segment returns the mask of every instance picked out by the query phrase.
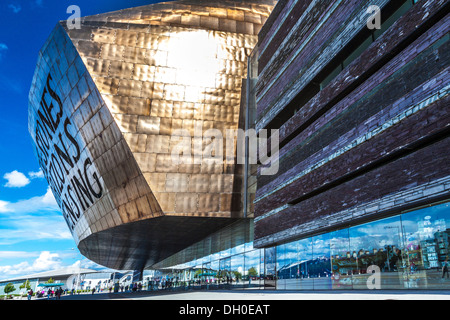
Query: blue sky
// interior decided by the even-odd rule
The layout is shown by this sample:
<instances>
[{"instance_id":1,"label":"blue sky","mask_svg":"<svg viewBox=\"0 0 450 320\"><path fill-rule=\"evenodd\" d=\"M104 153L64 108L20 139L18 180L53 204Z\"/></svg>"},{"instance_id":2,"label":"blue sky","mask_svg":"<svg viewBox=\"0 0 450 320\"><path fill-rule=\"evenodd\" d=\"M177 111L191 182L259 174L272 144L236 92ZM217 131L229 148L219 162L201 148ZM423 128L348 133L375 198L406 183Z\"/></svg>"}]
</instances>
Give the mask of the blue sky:
<instances>
[{"instance_id":1,"label":"blue sky","mask_svg":"<svg viewBox=\"0 0 450 320\"><path fill-rule=\"evenodd\" d=\"M77 249L64 220L42 175L34 153L27 127L28 94L39 51L55 25L60 20L67 20L71 14L66 13L70 5L80 6L82 16L112 11L130 7L139 6L160 1L129 0L125 1L111 0L73 0L69 1L57 0L1 0L0 5L0 280L77 264L83 267L99 267L82 256Z\"/></svg>"}]
</instances>

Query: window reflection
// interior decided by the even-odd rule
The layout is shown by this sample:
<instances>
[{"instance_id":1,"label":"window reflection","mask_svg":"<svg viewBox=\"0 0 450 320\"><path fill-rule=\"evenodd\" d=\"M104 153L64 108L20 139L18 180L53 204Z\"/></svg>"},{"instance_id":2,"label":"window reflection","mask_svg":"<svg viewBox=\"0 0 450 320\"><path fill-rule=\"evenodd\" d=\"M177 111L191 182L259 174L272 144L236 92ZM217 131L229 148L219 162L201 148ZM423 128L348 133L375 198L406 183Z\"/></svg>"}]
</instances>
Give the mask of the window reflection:
<instances>
[{"instance_id":1,"label":"window reflection","mask_svg":"<svg viewBox=\"0 0 450 320\"><path fill-rule=\"evenodd\" d=\"M214 286L214 287L218 286L218 276L220 268L219 267L219 260L212 260L211 264L210 265L210 269L209 271L211 275L209 278L209 287Z\"/></svg>"},{"instance_id":2,"label":"window reflection","mask_svg":"<svg viewBox=\"0 0 450 320\"><path fill-rule=\"evenodd\" d=\"M287 290L313 289L313 283L309 276L309 265L311 264L312 256L312 244L310 239L305 239L285 244L280 250L280 254L282 251L283 257L282 262L278 264L278 281L283 280L277 287L283 288Z\"/></svg>"},{"instance_id":3,"label":"window reflection","mask_svg":"<svg viewBox=\"0 0 450 320\"><path fill-rule=\"evenodd\" d=\"M246 252L244 256L245 266L245 272L243 277L243 281L246 287L251 288L261 288L263 285L263 278L264 274L260 264L261 258L261 250L251 250L253 251Z\"/></svg>"},{"instance_id":4,"label":"window reflection","mask_svg":"<svg viewBox=\"0 0 450 320\"><path fill-rule=\"evenodd\" d=\"M349 229L350 243L350 252L353 263L352 281L354 289L368 289L367 284L371 275L367 273L367 269L371 266L377 266L382 274L381 279L381 285L383 289L391 289L400 288L400 273L403 269L402 240L401 226L400 217L394 217L354 227Z\"/></svg>"},{"instance_id":5,"label":"window reflection","mask_svg":"<svg viewBox=\"0 0 450 320\"><path fill-rule=\"evenodd\" d=\"M314 289L331 289L331 270L330 247L330 234L324 234L313 238L313 259L310 265L309 272L310 276L314 278Z\"/></svg>"},{"instance_id":6,"label":"window reflection","mask_svg":"<svg viewBox=\"0 0 450 320\"><path fill-rule=\"evenodd\" d=\"M312 239L311 238L307 239L303 239L298 242L299 264L300 289L309 290L313 290L313 280L310 276L310 272L312 259Z\"/></svg>"},{"instance_id":7,"label":"window reflection","mask_svg":"<svg viewBox=\"0 0 450 320\"><path fill-rule=\"evenodd\" d=\"M191 247L192 253L186 252L187 257L198 255L196 259L175 266L180 269L178 277L185 283L189 278L192 284L208 288L261 288L285 290L358 289L366 290L371 288L388 289L448 289L450 285L450 275L442 269L449 254L450 240L450 203L446 203L399 214L400 215L347 228L265 249L255 249L252 242L234 241L235 248L227 248L223 243L218 246L215 252L204 257L199 255L210 253L215 245L213 239L207 245ZM231 232L221 232L220 239L228 243L232 241ZM175 270L174 265L168 269Z\"/></svg>"},{"instance_id":8,"label":"window reflection","mask_svg":"<svg viewBox=\"0 0 450 320\"><path fill-rule=\"evenodd\" d=\"M290 264L286 267L289 271L285 276L286 280L285 281L285 290L296 290L300 289L299 282L298 277L299 279L299 274L298 251L298 242L293 242L285 245L286 255L287 258L286 262Z\"/></svg>"},{"instance_id":9,"label":"window reflection","mask_svg":"<svg viewBox=\"0 0 450 320\"><path fill-rule=\"evenodd\" d=\"M231 265L230 270L231 268L230 277L230 284L234 287L244 288L243 276L244 274L244 256L243 254L239 254L231 257L231 261L230 263Z\"/></svg>"},{"instance_id":10,"label":"window reflection","mask_svg":"<svg viewBox=\"0 0 450 320\"><path fill-rule=\"evenodd\" d=\"M275 268L277 272L277 279L276 286L278 290L284 290L285 288L285 280L288 276L290 272L289 267L289 263L287 260L286 254L285 253L285 249L286 245L281 245L277 247L276 268Z\"/></svg>"},{"instance_id":11,"label":"window reflection","mask_svg":"<svg viewBox=\"0 0 450 320\"><path fill-rule=\"evenodd\" d=\"M332 289L352 289L352 274L355 267L354 260L350 252L350 248L349 237L348 229L343 229L331 233L330 238L330 247L331 269L332 274L331 278L332 282Z\"/></svg>"},{"instance_id":12,"label":"window reflection","mask_svg":"<svg viewBox=\"0 0 450 320\"><path fill-rule=\"evenodd\" d=\"M221 259L219 262L219 271L218 278L219 288L227 288L229 284L230 285L232 277L231 272L231 256L227 258Z\"/></svg>"},{"instance_id":13,"label":"window reflection","mask_svg":"<svg viewBox=\"0 0 450 320\"><path fill-rule=\"evenodd\" d=\"M264 257L265 277L264 286L268 289L274 289L276 286L276 251L277 247L270 247L272 248L268 248L264 249Z\"/></svg>"},{"instance_id":14,"label":"window reflection","mask_svg":"<svg viewBox=\"0 0 450 320\"><path fill-rule=\"evenodd\" d=\"M449 254L450 214L450 205L447 203L440 205L426 208L406 213L402 215L402 222L405 240L405 272L406 276L405 287L410 288L448 288L450 283L447 274L443 274L442 269Z\"/></svg>"}]
</instances>

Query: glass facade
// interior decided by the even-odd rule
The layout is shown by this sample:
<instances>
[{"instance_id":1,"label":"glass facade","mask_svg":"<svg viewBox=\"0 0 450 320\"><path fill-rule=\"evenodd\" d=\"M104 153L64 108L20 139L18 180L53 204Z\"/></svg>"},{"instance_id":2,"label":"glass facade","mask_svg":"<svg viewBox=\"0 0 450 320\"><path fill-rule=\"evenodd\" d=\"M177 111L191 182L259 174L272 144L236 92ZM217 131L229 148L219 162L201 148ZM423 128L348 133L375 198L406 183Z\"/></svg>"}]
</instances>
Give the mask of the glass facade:
<instances>
[{"instance_id":1,"label":"glass facade","mask_svg":"<svg viewBox=\"0 0 450 320\"><path fill-rule=\"evenodd\" d=\"M203 288L233 288L295 290L406 289L448 289L450 285L449 273L444 269L449 253L450 213L450 202L432 205L403 213L399 215L357 225L264 249L254 249L253 244L253 220L245 220L219 232L176 255L169 258L160 263L161 278L169 279L177 277L183 283ZM187 262L174 264L183 260Z\"/></svg>"},{"instance_id":2,"label":"glass facade","mask_svg":"<svg viewBox=\"0 0 450 320\"><path fill-rule=\"evenodd\" d=\"M218 232L153 266L160 271L156 276L156 280L162 282L170 280L180 284L209 289L220 288L264 288L264 275L270 275L275 280L275 266L272 273L266 269L269 265L268 261L264 259L265 253L263 249L254 249L253 244L253 223L251 219L244 219ZM273 261L277 258L273 254Z\"/></svg>"}]
</instances>

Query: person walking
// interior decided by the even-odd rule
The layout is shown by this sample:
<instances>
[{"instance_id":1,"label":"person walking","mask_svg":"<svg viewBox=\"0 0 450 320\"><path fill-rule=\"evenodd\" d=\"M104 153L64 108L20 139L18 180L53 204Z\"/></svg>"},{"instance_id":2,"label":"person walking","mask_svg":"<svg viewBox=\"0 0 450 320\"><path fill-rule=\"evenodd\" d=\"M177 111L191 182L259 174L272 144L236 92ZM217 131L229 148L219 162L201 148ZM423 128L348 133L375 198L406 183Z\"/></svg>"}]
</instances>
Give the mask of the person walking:
<instances>
[{"instance_id":1,"label":"person walking","mask_svg":"<svg viewBox=\"0 0 450 320\"><path fill-rule=\"evenodd\" d=\"M59 289L57 289L55 293L56 293L56 299L59 300L60 300L61 295L62 291L62 289L60 286Z\"/></svg>"},{"instance_id":2,"label":"person walking","mask_svg":"<svg viewBox=\"0 0 450 320\"><path fill-rule=\"evenodd\" d=\"M442 268L442 278L443 280L446 274L447 276L447 280L449 277L449 273L448 269L449 265L448 259L447 257L443 263Z\"/></svg>"},{"instance_id":3,"label":"person walking","mask_svg":"<svg viewBox=\"0 0 450 320\"><path fill-rule=\"evenodd\" d=\"M27 299L30 300L31 300L31 298L33 294L33 290L31 288L28 292Z\"/></svg>"}]
</instances>

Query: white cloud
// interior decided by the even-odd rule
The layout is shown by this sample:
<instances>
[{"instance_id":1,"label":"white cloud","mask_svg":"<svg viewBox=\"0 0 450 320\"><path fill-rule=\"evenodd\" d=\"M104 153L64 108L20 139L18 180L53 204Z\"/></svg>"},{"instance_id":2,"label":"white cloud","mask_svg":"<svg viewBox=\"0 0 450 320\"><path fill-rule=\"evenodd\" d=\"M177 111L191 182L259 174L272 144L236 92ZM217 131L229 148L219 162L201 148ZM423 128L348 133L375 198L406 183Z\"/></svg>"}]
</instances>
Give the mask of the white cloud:
<instances>
[{"instance_id":1,"label":"white cloud","mask_svg":"<svg viewBox=\"0 0 450 320\"><path fill-rule=\"evenodd\" d=\"M0 60L1 60L4 53L8 50L8 46L6 44L2 43L0 43Z\"/></svg>"},{"instance_id":2,"label":"white cloud","mask_svg":"<svg viewBox=\"0 0 450 320\"><path fill-rule=\"evenodd\" d=\"M9 4L8 7L10 9L14 12L12 13L17 13L21 11L21 9L22 9L20 5L16 4L18 5L14 4Z\"/></svg>"},{"instance_id":3,"label":"white cloud","mask_svg":"<svg viewBox=\"0 0 450 320\"><path fill-rule=\"evenodd\" d=\"M68 264L64 262L64 258L73 258L73 253L67 254L69 253L62 251L58 252L42 251L40 252L33 252L29 253L23 252L19 252L19 256L15 258L35 258L34 260L24 261L14 264L0 266L0 279L15 278L40 272L44 272L63 268L72 269L74 273L78 272L79 268L86 268L107 271L111 271L113 270L97 264L87 259L78 260L72 264ZM16 252L11 251L11 255L8 251L4 255L8 257ZM2 257L2 253L0 250L0 257Z\"/></svg>"},{"instance_id":4,"label":"white cloud","mask_svg":"<svg viewBox=\"0 0 450 320\"><path fill-rule=\"evenodd\" d=\"M18 276L25 274L29 274L51 270L63 268L62 257L57 253L52 253L49 251L42 251L39 255L31 264L27 261L22 262L12 265L0 266L0 274L2 274L2 278ZM32 256L36 256L36 253L24 253L20 256L25 258Z\"/></svg>"},{"instance_id":5,"label":"white cloud","mask_svg":"<svg viewBox=\"0 0 450 320\"><path fill-rule=\"evenodd\" d=\"M1 259L18 258L27 258L36 256L36 254L35 252L17 251L0 251L0 257Z\"/></svg>"},{"instance_id":6,"label":"white cloud","mask_svg":"<svg viewBox=\"0 0 450 320\"><path fill-rule=\"evenodd\" d=\"M44 205L55 208L59 208L57 203L51 190L49 186L46 193L44 196L40 197L41 203Z\"/></svg>"},{"instance_id":7,"label":"white cloud","mask_svg":"<svg viewBox=\"0 0 450 320\"><path fill-rule=\"evenodd\" d=\"M54 197L50 187L47 187L46 193L44 195L40 196L33 197L29 199L22 200L15 202L6 202L5 207L10 211L17 213L30 213L42 211L59 211L59 208Z\"/></svg>"},{"instance_id":8,"label":"white cloud","mask_svg":"<svg viewBox=\"0 0 450 320\"><path fill-rule=\"evenodd\" d=\"M15 202L0 201L0 224L2 227L2 232L0 232L0 245L8 245L28 240L45 239L50 239L54 240L63 239L72 239L71 234L57 204L49 187L43 196L39 196Z\"/></svg>"},{"instance_id":9,"label":"white cloud","mask_svg":"<svg viewBox=\"0 0 450 320\"><path fill-rule=\"evenodd\" d=\"M59 254L55 253L51 253L48 251L42 251L40 255L34 262L32 266L33 270L40 270L57 269L62 267L61 262L62 264L62 260L59 255Z\"/></svg>"},{"instance_id":10,"label":"white cloud","mask_svg":"<svg viewBox=\"0 0 450 320\"><path fill-rule=\"evenodd\" d=\"M26 262L22 262L22 263L14 265L12 265L0 266L0 275L1 273L3 278L4 277L8 275L17 275L22 273L24 268L28 267L28 263Z\"/></svg>"},{"instance_id":11,"label":"white cloud","mask_svg":"<svg viewBox=\"0 0 450 320\"><path fill-rule=\"evenodd\" d=\"M42 169L41 169L37 172L29 172L28 175L30 179L43 178L44 178L44 175Z\"/></svg>"},{"instance_id":12,"label":"white cloud","mask_svg":"<svg viewBox=\"0 0 450 320\"><path fill-rule=\"evenodd\" d=\"M5 212L12 212L10 211L12 210L7 207L9 203L9 202L4 201L0 200L0 213Z\"/></svg>"},{"instance_id":13,"label":"white cloud","mask_svg":"<svg viewBox=\"0 0 450 320\"><path fill-rule=\"evenodd\" d=\"M23 173L19 172L15 169L13 172L7 173L2 177L8 181L4 186L6 187L15 188L17 188L24 187L30 183L30 181Z\"/></svg>"},{"instance_id":14,"label":"white cloud","mask_svg":"<svg viewBox=\"0 0 450 320\"><path fill-rule=\"evenodd\" d=\"M85 258L76 261L72 264L65 262L64 259L71 259L75 258L73 254L77 255L76 251L70 250L53 252L47 251L35 252L13 251L0 251L0 258L16 258L31 259L26 261L22 261L14 264L0 266L0 279L5 279L18 277L46 271L55 270L63 268L72 269L73 273L77 273L80 268L87 268L101 271L110 272L115 270L99 265Z\"/></svg>"}]
</instances>

